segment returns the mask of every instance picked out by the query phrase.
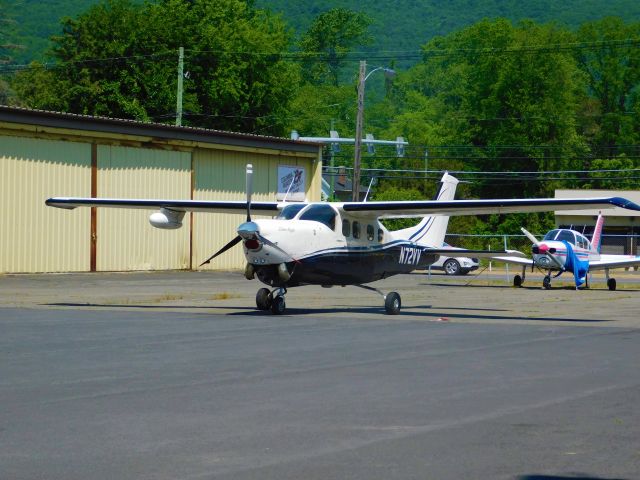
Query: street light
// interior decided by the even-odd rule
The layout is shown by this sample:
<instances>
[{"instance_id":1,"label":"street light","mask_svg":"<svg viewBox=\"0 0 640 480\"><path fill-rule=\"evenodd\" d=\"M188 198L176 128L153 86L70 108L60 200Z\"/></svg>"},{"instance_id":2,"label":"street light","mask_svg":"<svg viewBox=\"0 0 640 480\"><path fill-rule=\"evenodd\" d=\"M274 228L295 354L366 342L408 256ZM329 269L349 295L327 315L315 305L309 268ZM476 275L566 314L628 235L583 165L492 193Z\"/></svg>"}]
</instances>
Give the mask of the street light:
<instances>
[{"instance_id":1,"label":"street light","mask_svg":"<svg viewBox=\"0 0 640 480\"><path fill-rule=\"evenodd\" d=\"M390 79L394 77L396 73L394 70L384 67L378 67L372 70L367 75L366 70L366 61L360 61L358 92L356 126L354 160L354 172L352 190L352 200L356 202L359 201L360 185L360 173L362 133L363 127L364 104L365 82L375 71L383 70L386 77Z\"/></svg>"}]
</instances>

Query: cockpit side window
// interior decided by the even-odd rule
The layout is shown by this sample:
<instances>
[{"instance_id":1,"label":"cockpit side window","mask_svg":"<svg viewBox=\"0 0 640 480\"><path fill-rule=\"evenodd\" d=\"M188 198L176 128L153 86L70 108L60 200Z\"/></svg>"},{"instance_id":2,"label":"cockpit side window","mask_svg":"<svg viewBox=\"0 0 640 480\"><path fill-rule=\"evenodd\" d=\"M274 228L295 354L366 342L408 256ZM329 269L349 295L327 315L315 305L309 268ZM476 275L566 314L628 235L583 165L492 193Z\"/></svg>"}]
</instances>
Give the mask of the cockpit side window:
<instances>
[{"instance_id":1,"label":"cockpit side window","mask_svg":"<svg viewBox=\"0 0 640 480\"><path fill-rule=\"evenodd\" d=\"M543 240L555 240L555 238L557 235L559 231L560 230L551 230L544 236Z\"/></svg>"},{"instance_id":2,"label":"cockpit side window","mask_svg":"<svg viewBox=\"0 0 640 480\"><path fill-rule=\"evenodd\" d=\"M577 246L585 249L589 249L590 248L589 241L582 235L576 235Z\"/></svg>"},{"instance_id":3,"label":"cockpit side window","mask_svg":"<svg viewBox=\"0 0 640 480\"><path fill-rule=\"evenodd\" d=\"M559 234L556 239L558 241L566 241L571 244L576 245L576 241L575 236L573 232L569 230L561 230Z\"/></svg>"},{"instance_id":4,"label":"cockpit side window","mask_svg":"<svg viewBox=\"0 0 640 480\"><path fill-rule=\"evenodd\" d=\"M332 230L335 230L336 212L328 205L323 205L319 204L317 205L311 205L308 209L304 211L300 217L300 220L307 220L316 221L322 223L328 227Z\"/></svg>"},{"instance_id":5,"label":"cockpit side window","mask_svg":"<svg viewBox=\"0 0 640 480\"><path fill-rule=\"evenodd\" d=\"M306 204L289 204L283 208L276 218L276 219L289 220L294 218L303 208L307 206Z\"/></svg>"}]
</instances>

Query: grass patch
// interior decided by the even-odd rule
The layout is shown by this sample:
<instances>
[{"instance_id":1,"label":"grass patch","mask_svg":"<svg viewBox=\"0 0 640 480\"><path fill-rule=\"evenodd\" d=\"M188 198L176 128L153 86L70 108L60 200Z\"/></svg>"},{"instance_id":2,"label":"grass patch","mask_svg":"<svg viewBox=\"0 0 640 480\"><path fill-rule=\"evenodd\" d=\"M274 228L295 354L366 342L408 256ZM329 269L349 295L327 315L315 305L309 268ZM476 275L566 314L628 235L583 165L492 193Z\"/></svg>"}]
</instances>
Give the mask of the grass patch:
<instances>
[{"instance_id":1,"label":"grass patch","mask_svg":"<svg viewBox=\"0 0 640 480\"><path fill-rule=\"evenodd\" d=\"M210 299L208 300L222 300L234 298L239 298L242 296L241 295L233 293L225 292L220 292L222 293L217 293L208 298Z\"/></svg>"}]
</instances>

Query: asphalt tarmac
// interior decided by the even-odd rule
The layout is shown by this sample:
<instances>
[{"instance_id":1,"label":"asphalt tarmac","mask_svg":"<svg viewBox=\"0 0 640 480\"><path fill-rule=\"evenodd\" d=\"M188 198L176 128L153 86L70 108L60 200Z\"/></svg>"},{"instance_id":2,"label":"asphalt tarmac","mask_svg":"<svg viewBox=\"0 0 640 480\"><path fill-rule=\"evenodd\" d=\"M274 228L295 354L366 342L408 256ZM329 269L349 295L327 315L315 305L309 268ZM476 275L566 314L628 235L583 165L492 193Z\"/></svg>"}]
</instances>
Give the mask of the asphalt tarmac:
<instances>
[{"instance_id":1,"label":"asphalt tarmac","mask_svg":"<svg viewBox=\"0 0 640 480\"><path fill-rule=\"evenodd\" d=\"M286 315L276 316L254 311L254 295L260 284L245 281L240 273L170 273L141 274L13 275L0 277L0 479L518 479L640 479L640 341L639 296L634 273L617 277L620 290L611 293L600 280L587 292L560 285L546 292L535 278L517 290L498 274L475 278L417 274L398 276L373 285L381 289L398 291L404 300L401 316L385 316L380 296L354 287L328 289L305 287L289 290Z\"/></svg>"}]
</instances>

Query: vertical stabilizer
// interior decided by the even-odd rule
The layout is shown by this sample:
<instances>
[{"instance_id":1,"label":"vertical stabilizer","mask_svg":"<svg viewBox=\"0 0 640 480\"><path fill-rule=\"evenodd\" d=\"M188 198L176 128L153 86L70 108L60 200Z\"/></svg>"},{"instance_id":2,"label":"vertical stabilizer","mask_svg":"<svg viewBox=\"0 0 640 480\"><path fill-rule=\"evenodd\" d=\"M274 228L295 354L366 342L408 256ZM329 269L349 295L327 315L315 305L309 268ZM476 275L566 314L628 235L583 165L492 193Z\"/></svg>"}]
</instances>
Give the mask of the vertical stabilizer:
<instances>
[{"instance_id":1,"label":"vertical stabilizer","mask_svg":"<svg viewBox=\"0 0 640 480\"><path fill-rule=\"evenodd\" d=\"M599 213L594 231L591 243L592 243L592 247L595 251L599 252L601 251L602 233L603 226L604 222L603 214Z\"/></svg>"},{"instance_id":2,"label":"vertical stabilizer","mask_svg":"<svg viewBox=\"0 0 640 480\"><path fill-rule=\"evenodd\" d=\"M419 224L413 227L392 232L396 238L401 238L410 240L420 244L435 247L441 247L444 242L449 219L449 216L425 216ZM457 179L445 172L440 182L440 188L434 199L437 201L449 201L454 199L457 184L459 183Z\"/></svg>"}]
</instances>

